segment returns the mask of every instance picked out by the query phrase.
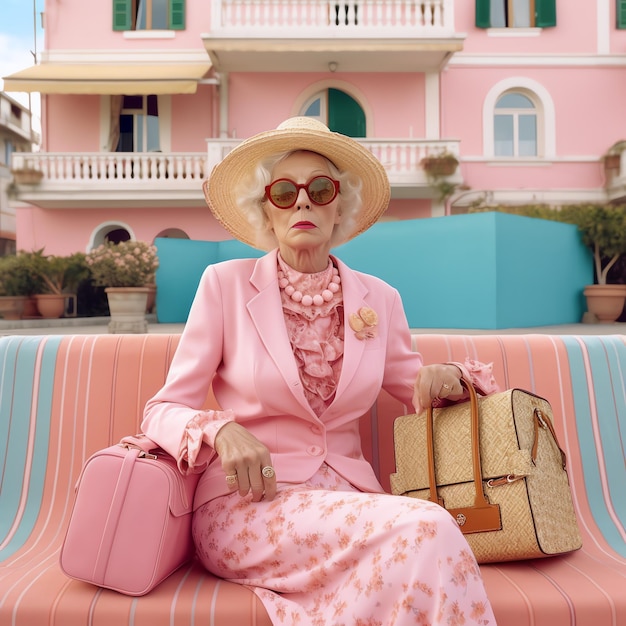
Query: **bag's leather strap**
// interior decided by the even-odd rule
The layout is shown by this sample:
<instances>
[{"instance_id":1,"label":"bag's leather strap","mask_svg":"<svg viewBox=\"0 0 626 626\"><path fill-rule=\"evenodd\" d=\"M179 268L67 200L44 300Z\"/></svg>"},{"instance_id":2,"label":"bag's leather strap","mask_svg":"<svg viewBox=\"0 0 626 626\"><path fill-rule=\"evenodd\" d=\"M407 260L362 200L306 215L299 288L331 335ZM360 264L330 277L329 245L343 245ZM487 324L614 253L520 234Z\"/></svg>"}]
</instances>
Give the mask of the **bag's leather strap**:
<instances>
[{"instance_id":1,"label":"bag's leather strap","mask_svg":"<svg viewBox=\"0 0 626 626\"><path fill-rule=\"evenodd\" d=\"M562 466L563 470L566 470L567 462L566 454L560 446L557 435L551 422L549 419L545 418L541 410L535 407L534 414L534 439L531 454L533 464L535 464L537 458L539 438L539 428L546 429L551 435L560 453Z\"/></svg>"},{"instance_id":2,"label":"bag's leather strap","mask_svg":"<svg viewBox=\"0 0 626 626\"><path fill-rule=\"evenodd\" d=\"M476 391L471 382L461 379L462 384L468 389L470 397L471 425L472 466L475 491L474 506L446 509L455 518L463 533L494 531L502 528L500 509L499 505L490 503L485 496L482 483L482 474L480 454L480 437L478 400ZM426 417L427 453L429 480L429 500L445 507L445 502L438 496L435 465L434 426L433 407L427 407Z\"/></svg>"},{"instance_id":3,"label":"bag's leather strap","mask_svg":"<svg viewBox=\"0 0 626 626\"><path fill-rule=\"evenodd\" d=\"M111 550L126 497L132 474L138 457L141 451L137 448L130 449L123 459L118 478L112 498L107 517L94 568L93 579L96 584L104 584L106 571L111 553Z\"/></svg>"}]
</instances>

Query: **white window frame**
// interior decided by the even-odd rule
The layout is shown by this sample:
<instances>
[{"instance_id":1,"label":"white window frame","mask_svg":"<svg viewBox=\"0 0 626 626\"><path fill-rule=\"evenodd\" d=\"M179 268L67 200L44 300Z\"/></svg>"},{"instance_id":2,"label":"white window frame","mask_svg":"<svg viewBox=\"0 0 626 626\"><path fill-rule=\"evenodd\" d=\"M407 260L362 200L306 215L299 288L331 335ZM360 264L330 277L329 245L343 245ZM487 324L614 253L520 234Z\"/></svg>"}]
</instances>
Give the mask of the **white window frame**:
<instances>
[{"instance_id":1,"label":"white window frame","mask_svg":"<svg viewBox=\"0 0 626 626\"><path fill-rule=\"evenodd\" d=\"M513 77L499 82L490 89L485 98L483 106L483 153L485 157L497 160L536 160L541 159L550 160L556 157L556 132L554 103L548 91L540 83L525 77ZM531 99L535 105L535 112L537 116L537 157L505 157L495 156L494 118L496 110L496 104L500 97L509 92L519 92Z\"/></svg>"}]
</instances>

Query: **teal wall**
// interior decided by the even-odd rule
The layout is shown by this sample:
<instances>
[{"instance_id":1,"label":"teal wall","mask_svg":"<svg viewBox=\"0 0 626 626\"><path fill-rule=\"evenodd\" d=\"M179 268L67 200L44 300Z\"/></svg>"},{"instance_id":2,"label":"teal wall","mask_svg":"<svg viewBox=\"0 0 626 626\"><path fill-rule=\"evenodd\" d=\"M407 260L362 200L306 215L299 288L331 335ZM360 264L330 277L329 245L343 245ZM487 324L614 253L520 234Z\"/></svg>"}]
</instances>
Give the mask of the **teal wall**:
<instances>
[{"instance_id":1,"label":"teal wall","mask_svg":"<svg viewBox=\"0 0 626 626\"><path fill-rule=\"evenodd\" d=\"M378 223L357 238L337 248L334 253L351 267L380 277L397 288L402 296L410 326L414 328L494 329L580 323L585 307L582 289L593 281L593 268L590 253L581 242L577 228L572 225L493 212L435 218ZM157 314L159 322L184 322L202 271L210 263L237 257L259 257L262 253L236 241L208 242L171 239L156 239L161 265L157 273Z\"/></svg>"}]
</instances>

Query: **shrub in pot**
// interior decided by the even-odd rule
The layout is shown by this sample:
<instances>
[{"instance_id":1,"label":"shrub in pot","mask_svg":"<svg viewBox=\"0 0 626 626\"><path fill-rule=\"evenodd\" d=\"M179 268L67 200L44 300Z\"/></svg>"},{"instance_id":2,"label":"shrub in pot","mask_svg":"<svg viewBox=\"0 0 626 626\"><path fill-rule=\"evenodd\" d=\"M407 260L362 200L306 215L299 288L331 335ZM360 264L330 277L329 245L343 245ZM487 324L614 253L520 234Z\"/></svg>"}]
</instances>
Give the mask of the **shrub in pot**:
<instances>
[{"instance_id":1,"label":"shrub in pot","mask_svg":"<svg viewBox=\"0 0 626 626\"><path fill-rule=\"evenodd\" d=\"M584 291L588 305L588 310L602 322L612 322L618 319L623 311L626 300L626 284L611 284L608 280L609 272L626 252L626 205L590 204L566 206L561 209L561 220L578 225L583 242L589 247L593 254L596 279L596 284L587 286Z\"/></svg>"},{"instance_id":2,"label":"shrub in pot","mask_svg":"<svg viewBox=\"0 0 626 626\"><path fill-rule=\"evenodd\" d=\"M31 253L32 271L41 279L41 289L35 296L40 314L44 317L61 317L64 312L68 295L76 293L79 283L89 276L89 270L86 264L86 254L78 252L67 256L45 255L42 249Z\"/></svg>"},{"instance_id":3,"label":"shrub in pot","mask_svg":"<svg viewBox=\"0 0 626 626\"><path fill-rule=\"evenodd\" d=\"M0 297L2 301L0 305L0 313L6 319L19 319L22 317L33 316L37 310L29 310L28 305L32 295L40 288L41 282L39 277L33 272L31 267L29 253L19 251L17 254L0 257Z\"/></svg>"},{"instance_id":4,"label":"shrub in pot","mask_svg":"<svg viewBox=\"0 0 626 626\"><path fill-rule=\"evenodd\" d=\"M96 248L89 253L86 260L95 284L105 286L111 318L109 332L147 332L147 323L145 317L148 301L156 270L159 264L156 247L141 241L127 241L118 243L109 242Z\"/></svg>"}]
</instances>

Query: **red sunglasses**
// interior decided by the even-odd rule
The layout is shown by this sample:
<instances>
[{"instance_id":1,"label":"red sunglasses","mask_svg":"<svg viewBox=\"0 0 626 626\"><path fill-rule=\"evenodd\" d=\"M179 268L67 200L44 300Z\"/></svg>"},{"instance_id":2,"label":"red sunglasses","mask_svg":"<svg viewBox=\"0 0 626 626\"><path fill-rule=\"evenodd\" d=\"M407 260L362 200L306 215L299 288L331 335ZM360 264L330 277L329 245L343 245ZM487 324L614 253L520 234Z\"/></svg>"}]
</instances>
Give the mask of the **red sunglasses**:
<instances>
[{"instance_id":1,"label":"red sunglasses","mask_svg":"<svg viewBox=\"0 0 626 626\"><path fill-rule=\"evenodd\" d=\"M293 207L296 203L300 190L305 189L310 200L316 205L323 206L332 202L336 197L340 190L340 182L325 176L317 176L304 184L299 184L289 179L279 179L265 187L266 197L276 207L282 209L287 209Z\"/></svg>"}]
</instances>

